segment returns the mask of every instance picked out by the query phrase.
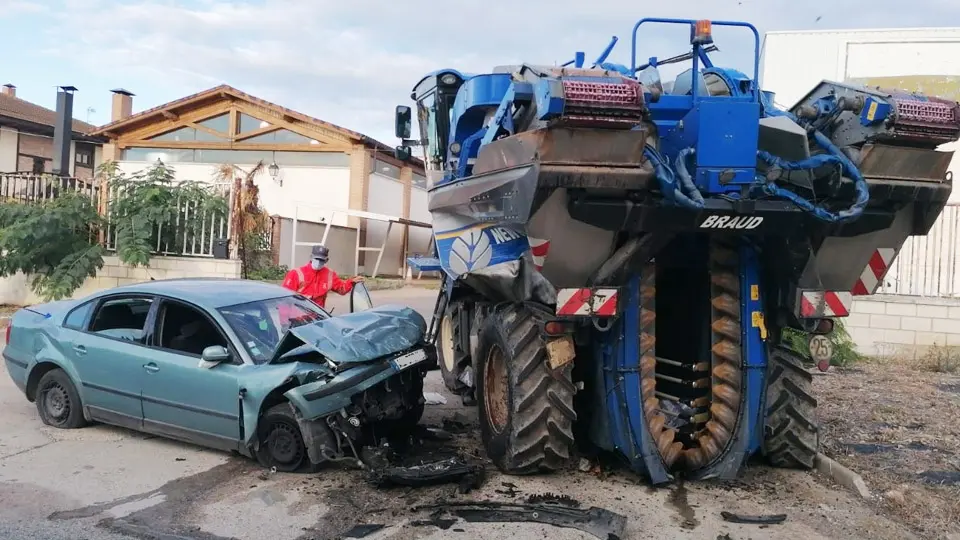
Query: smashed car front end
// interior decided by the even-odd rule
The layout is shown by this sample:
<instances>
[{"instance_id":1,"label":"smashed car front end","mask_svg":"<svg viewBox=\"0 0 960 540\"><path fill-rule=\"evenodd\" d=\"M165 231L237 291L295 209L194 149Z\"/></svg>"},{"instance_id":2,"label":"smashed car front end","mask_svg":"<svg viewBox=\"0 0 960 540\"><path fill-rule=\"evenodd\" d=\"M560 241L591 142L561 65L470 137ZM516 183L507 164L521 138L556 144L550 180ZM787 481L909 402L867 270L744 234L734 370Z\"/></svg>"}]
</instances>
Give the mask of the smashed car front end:
<instances>
[{"instance_id":1,"label":"smashed car front end","mask_svg":"<svg viewBox=\"0 0 960 540\"><path fill-rule=\"evenodd\" d=\"M436 360L436 349L425 341L426 324L422 316L406 306L383 306L290 329L280 346L275 362L307 362L317 365L301 383L286 390L283 395L293 406L310 461L315 464L343 459L360 459L359 450L365 446L377 446L383 438L403 436L415 426L423 412L423 379L430 364Z\"/></svg>"}]
</instances>

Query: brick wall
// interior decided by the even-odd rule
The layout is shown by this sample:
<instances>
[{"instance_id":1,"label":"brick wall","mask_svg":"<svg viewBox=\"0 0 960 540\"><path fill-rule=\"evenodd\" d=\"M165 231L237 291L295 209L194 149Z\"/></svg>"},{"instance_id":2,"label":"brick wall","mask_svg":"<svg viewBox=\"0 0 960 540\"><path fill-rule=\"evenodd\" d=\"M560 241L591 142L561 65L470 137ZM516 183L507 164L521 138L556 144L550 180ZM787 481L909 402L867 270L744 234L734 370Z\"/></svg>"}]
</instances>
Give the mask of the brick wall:
<instances>
[{"instance_id":1,"label":"brick wall","mask_svg":"<svg viewBox=\"0 0 960 540\"><path fill-rule=\"evenodd\" d=\"M150 268L133 268L123 264L114 256L106 256L104 260L104 266L95 277L87 279L83 285L72 296L78 298L109 288L146 281L152 278L156 280L190 277L215 277L238 278L240 274L240 261L177 257L160 257L152 259ZM19 275L0 279L0 304L27 305L43 302L30 289L28 276Z\"/></svg>"},{"instance_id":2,"label":"brick wall","mask_svg":"<svg viewBox=\"0 0 960 540\"><path fill-rule=\"evenodd\" d=\"M932 298L895 295L874 295L855 300L851 315L845 319L845 325L862 354L877 356L896 356L910 358L920 357L934 344L941 346L960 346L960 298Z\"/></svg>"}]
</instances>

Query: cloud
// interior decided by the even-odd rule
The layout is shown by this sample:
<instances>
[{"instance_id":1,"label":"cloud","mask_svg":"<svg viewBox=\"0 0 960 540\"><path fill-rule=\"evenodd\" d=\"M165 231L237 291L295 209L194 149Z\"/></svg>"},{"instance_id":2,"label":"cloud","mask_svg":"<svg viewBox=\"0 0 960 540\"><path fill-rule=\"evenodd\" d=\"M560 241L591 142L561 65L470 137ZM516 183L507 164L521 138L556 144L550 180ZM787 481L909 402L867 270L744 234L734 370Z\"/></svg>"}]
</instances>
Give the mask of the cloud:
<instances>
[{"instance_id":1,"label":"cloud","mask_svg":"<svg viewBox=\"0 0 960 540\"><path fill-rule=\"evenodd\" d=\"M867 11L856 2L833 3L817 14L808 3L785 0L691 0L650 6L635 0L543 1L493 0L466 2L354 0L260 0L243 2L222 0L61 0L63 4L53 9L52 32L35 45L76 63L102 78L122 72L125 86L137 93L137 85L152 88L168 100L224 82L255 95L391 142L393 104L409 102L409 90L427 72L445 66L469 71L488 70L496 65L521 62L550 63L571 59L575 51L586 49L588 58L595 57L615 33L621 40L612 59L628 63L632 24L642 16L751 20L761 31L823 27L931 25L958 18L951 10L955 0L916 0L905 13L899 0L876 0ZM687 29L645 26L641 28L638 58L672 56L685 50ZM753 48L752 37L746 30L717 30L723 62L750 72ZM69 31L73 37L67 44L54 41L58 31ZM1 5L28 5L22 1L0 0ZM139 109L160 103L137 103Z\"/></svg>"}]
</instances>

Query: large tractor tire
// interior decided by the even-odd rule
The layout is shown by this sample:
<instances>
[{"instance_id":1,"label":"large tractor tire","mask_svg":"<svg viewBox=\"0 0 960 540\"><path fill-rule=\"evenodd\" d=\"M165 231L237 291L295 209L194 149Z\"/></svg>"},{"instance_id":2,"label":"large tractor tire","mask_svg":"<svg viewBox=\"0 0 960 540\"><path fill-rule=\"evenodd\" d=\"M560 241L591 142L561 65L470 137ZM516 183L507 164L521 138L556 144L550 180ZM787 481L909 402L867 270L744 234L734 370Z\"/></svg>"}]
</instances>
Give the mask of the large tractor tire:
<instances>
[{"instance_id":1,"label":"large tractor tire","mask_svg":"<svg viewBox=\"0 0 960 540\"><path fill-rule=\"evenodd\" d=\"M812 384L812 375L804 369L801 358L794 352L782 346L770 348L766 400L766 416L764 431L763 453L772 465L780 468L810 469L814 467L819 447L819 430L816 415L817 400L813 397Z\"/></svg>"},{"instance_id":2,"label":"large tractor tire","mask_svg":"<svg viewBox=\"0 0 960 540\"><path fill-rule=\"evenodd\" d=\"M469 362L468 354L462 347L462 332L469 330L463 327L462 304L455 302L449 304L441 320L437 335L437 343L438 361L443 381L447 389L456 394L462 394L470 389L458 379L462 371L462 366Z\"/></svg>"},{"instance_id":3,"label":"large tractor tire","mask_svg":"<svg viewBox=\"0 0 960 540\"><path fill-rule=\"evenodd\" d=\"M555 370L550 368L547 359L546 346L530 311L518 304L495 311L487 318L481 330L477 354L478 363L477 384L481 433L488 456L503 473L515 475L525 475L558 470L569 461L574 442L573 425L577 417L573 407L575 387L572 381L572 362Z\"/></svg>"}]
</instances>

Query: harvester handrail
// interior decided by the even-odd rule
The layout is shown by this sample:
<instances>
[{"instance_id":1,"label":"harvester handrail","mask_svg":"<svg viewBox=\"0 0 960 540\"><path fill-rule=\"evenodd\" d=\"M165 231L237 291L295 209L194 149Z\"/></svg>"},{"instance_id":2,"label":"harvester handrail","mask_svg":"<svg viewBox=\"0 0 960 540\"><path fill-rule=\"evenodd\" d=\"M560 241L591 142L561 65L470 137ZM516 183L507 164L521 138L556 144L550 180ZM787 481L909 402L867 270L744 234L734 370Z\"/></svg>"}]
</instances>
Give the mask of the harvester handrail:
<instances>
[{"instance_id":1,"label":"harvester handrail","mask_svg":"<svg viewBox=\"0 0 960 540\"><path fill-rule=\"evenodd\" d=\"M692 19L654 18L643 18L634 25L632 36L631 59L631 68L635 73L637 70L637 43L638 31L641 25L645 23L655 23L695 25L697 21ZM710 20L712 26L721 26L742 27L750 29L754 35L755 40L754 61L754 70L753 79L755 82L759 81L760 50L761 44L759 32L755 26L749 23L736 21L714 21Z\"/></svg>"}]
</instances>

